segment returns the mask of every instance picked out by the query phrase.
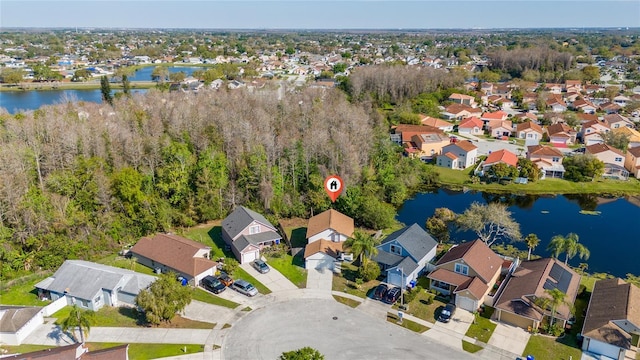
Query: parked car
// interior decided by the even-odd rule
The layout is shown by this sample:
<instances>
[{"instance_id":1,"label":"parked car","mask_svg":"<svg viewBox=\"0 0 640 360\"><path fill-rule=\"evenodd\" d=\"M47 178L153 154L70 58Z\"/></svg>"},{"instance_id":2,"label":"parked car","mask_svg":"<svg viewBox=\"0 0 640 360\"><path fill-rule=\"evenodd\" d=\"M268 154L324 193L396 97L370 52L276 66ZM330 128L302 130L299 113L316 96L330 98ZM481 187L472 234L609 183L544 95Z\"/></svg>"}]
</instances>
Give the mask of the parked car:
<instances>
[{"instance_id":1,"label":"parked car","mask_svg":"<svg viewBox=\"0 0 640 360\"><path fill-rule=\"evenodd\" d=\"M451 303L449 303L445 305L445 306L442 310L438 318L438 320L444 323L448 323L451 319L454 314L455 314L456 308L455 304Z\"/></svg>"},{"instance_id":2,"label":"parked car","mask_svg":"<svg viewBox=\"0 0 640 360\"><path fill-rule=\"evenodd\" d=\"M388 304L393 304L397 301L401 294L401 289L398 287L393 287L387 291L383 299L384 302Z\"/></svg>"},{"instance_id":3,"label":"parked car","mask_svg":"<svg viewBox=\"0 0 640 360\"><path fill-rule=\"evenodd\" d=\"M262 260L260 259L255 259L252 264L255 269L259 272L263 274L269 272L270 270L269 266Z\"/></svg>"},{"instance_id":4,"label":"parked car","mask_svg":"<svg viewBox=\"0 0 640 360\"><path fill-rule=\"evenodd\" d=\"M388 290L389 290L387 285L385 284L379 284L375 289L373 295L373 299L378 300L383 300Z\"/></svg>"},{"instance_id":5,"label":"parked car","mask_svg":"<svg viewBox=\"0 0 640 360\"><path fill-rule=\"evenodd\" d=\"M237 279L239 280L234 281L231 287L235 290L247 296L254 296L258 294L257 290L253 285L246 281L241 279Z\"/></svg>"},{"instance_id":6,"label":"parked car","mask_svg":"<svg viewBox=\"0 0 640 360\"><path fill-rule=\"evenodd\" d=\"M230 286L233 284L234 280L226 273L222 271L221 271L219 275L217 277L220 282L226 286Z\"/></svg>"},{"instance_id":7,"label":"parked car","mask_svg":"<svg viewBox=\"0 0 640 360\"><path fill-rule=\"evenodd\" d=\"M226 289L226 286L217 278L213 276L205 276L200 282L200 286L216 294L220 293Z\"/></svg>"}]
</instances>

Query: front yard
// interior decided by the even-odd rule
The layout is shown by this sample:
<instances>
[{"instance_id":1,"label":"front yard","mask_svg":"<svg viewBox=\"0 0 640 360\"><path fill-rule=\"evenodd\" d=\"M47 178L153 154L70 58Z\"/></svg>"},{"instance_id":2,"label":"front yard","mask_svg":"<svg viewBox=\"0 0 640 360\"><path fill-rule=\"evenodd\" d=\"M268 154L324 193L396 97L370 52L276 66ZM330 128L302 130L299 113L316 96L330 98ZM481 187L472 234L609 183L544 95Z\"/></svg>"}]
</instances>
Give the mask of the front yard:
<instances>
[{"instance_id":1,"label":"front yard","mask_svg":"<svg viewBox=\"0 0 640 360\"><path fill-rule=\"evenodd\" d=\"M233 301L222 298L199 288L195 288L193 292L192 299L195 300L215 305L226 307L232 309L234 309L240 305L240 304L233 302ZM228 289L224 291L233 291Z\"/></svg>"},{"instance_id":2,"label":"front yard","mask_svg":"<svg viewBox=\"0 0 640 360\"><path fill-rule=\"evenodd\" d=\"M143 318L140 317L135 309L126 307L110 307L106 306L94 313L92 327L146 327L147 325ZM168 323L161 323L157 328L174 328L197 329L212 329L216 324L187 319L177 315ZM72 308L71 306L67 306L52 315L56 320L55 324L60 325L63 320L67 317Z\"/></svg>"},{"instance_id":3,"label":"front yard","mask_svg":"<svg viewBox=\"0 0 640 360\"><path fill-rule=\"evenodd\" d=\"M574 342L575 338L568 336L558 339L541 335L532 335L522 355L526 357L528 355L533 355L536 360L558 360L581 359L581 351Z\"/></svg>"},{"instance_id":4,"label":"front yard","mask_svg":"<svg viewBox=\"0 0 640 360\"><path fill-rule=\"evenodd\" d=\"M301 258L302 254L295 257L282 251L278 252L271 252L265 253L265 256L269 265L281 273L294 284L299 288L305 288L307 280L307 270L303 268L304 260Z\"/></svg>"},{"instance_id":5,"label":"front yard","mask_svg":"<svg viewBox=\"0 0 640 360\"><path fill-rule=\"evenodd\" d=\"M405 305L408 307L405 313L419 318L423 320L435 323L437 318L444 307L446 303L443 299L437 298L426 290L421 290L412 301ZM418 285L424 289L428 289L429 285L428 279L425 277L420 277L418 280ZM400 302L399 301L392 307L395 309L399 309Z\"/></svg>"},{"instance_id":6,"label":"front yard","mask_svg":"<svg viewBox=\"0 0 640 360\"><path fill-rule=\"evenodd\" d=\"M5 281L1 282L0 297L0 302L4 305L15 305L38 306L45 306L51 302L49 300L43 301L38 298L38 293L34 286L36 284L51 275L51 273L47 272L45 273L35 274L16 279L11 282L10 287L7 287L7 282Z\"/></svg>"},{"instance_id":7,"label":"front yard","mask_svg":"<svg viewBox=\"0 0 640 360\"><path fill-rule=\"evenodd\" d=\"M374 290L377 285L380 284L380 280L373 280L357 285L356 280L358 276L358 268L351 263L343 262L342 265L342 274L333 274L332 290L346 293L363 298L366 298L369 293Z\"/></svg>"},{"instance_id":8,"label":"front yard","mask_svg":"<svg viewBox=\"0 0 640 360\"><path fill-rule=\"evenodd\" d=\"M489 320L494 312L494 308L490 307L485 307L484 312L475 315L475 320L469 327L465 335L472 338L476 339L484 343L488 343L497 325Z\"/></svg>"},{"instance_id":9,"label":"front yard","mask_svg":"<svg viewBox=\"0 0 640 360\"><path fill-rule=\"evenodd\" d=\"M387 315L387 321L398 325L410 330L418 333L422 333L430 329L429 327L423 325L407 319L403 319L400 324L397 314L389 313Z\"/></svg>"}]
</instances>

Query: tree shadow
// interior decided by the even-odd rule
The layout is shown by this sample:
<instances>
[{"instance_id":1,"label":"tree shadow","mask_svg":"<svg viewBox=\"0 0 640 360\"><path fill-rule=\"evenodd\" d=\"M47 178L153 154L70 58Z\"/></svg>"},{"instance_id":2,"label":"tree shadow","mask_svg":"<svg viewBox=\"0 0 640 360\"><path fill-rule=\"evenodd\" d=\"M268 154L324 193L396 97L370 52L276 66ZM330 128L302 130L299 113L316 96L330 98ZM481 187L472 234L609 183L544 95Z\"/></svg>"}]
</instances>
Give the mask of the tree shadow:
<instances>
[{"instance_id":1,"label":"tree shadow","mask_svg":"<svg viewBox=\"0 0 640 360\"><path fill-rule=\"evenodd\" d=\"M147 322L145 317L143 313L134 308L124 307L119 307L118 309L118 313L123 316L131 319L135 321L137 326L147 326Z\"/></svg>"},{"instance_id":2,"label":"tree shadow","mask_svg":"<svg viewBox=\"0 0 640 360\"><path fill-rule=\"evenodd\" d=\"M306 244L306 234L307 228L305 227L300 227L292 230L290 240L292 249L293 248L300 247L304 247Z\"/></svg>"},{"instance_id":3,"label":"tree shadow","mask_svg":"<svg viewBox=\"0 0 640 360\"><path fill-rule=\"evenodd\" d=\"M54 340L57 346L66 345L77 343L72 333L62 331L61 326L56 326L47 334L47 338Z\"/></svg>"}]
</instances>

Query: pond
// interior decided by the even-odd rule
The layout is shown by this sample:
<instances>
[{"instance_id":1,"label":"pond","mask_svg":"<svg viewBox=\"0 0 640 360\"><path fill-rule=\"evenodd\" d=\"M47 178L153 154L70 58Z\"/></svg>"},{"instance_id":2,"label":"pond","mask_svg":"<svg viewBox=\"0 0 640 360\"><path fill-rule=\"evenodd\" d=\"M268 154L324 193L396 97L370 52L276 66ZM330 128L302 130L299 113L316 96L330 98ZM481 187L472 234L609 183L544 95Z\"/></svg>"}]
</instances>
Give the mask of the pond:
<instances>
[{"instance_id":1,"label":"pond","mask_svg":"<svg viewBox=\"0 0 640 360\"><path fill-rule=\"evenodd\" d=\"M40 90L18 91L6 91L0 92L0 107L6 108L9 113L14 114L22 111L35 110L44 105L51 105L71 101L102 102L102 94L98 88L93 90ZM134 89L130 91L134 94L146 92L146 89Z\"/></svg>"},{"instance_id":2,"label":"pond","mask_svg":"<svg viewBox=\"0 0 640 360\"><path fill-rule=\"evenodd\" d=\"M440 189L432 192L421 193L406 201L398 212L397 219L405 224L417 223L424 228L426 219L434 214L435 208L446 207L457 213L462 213L475 201L485 204L492 201L499 201L507 204L512 216L520 225L523 236L533 232L542 240L532 253L545 257L551 256L546 249L551 238L556 235L566 235L571 232L578 234L580 242L590 250L591 256L587 261L581 260L576 256L569 262L574 267L583 262L588 263L588 272L604 272L624 278L629 273L640 275L640 230L640 197L630 198L605 198L592 195L532 195L494 194L483 192L460 192ZM451 238L454 242L467 241L475 239L473 232L460 232L452 231ZM525 242L516 242L512 244L523 251L527 249ZM560 259L564 260L564 255L560 254Z\"/></svg>"}]
</instances>

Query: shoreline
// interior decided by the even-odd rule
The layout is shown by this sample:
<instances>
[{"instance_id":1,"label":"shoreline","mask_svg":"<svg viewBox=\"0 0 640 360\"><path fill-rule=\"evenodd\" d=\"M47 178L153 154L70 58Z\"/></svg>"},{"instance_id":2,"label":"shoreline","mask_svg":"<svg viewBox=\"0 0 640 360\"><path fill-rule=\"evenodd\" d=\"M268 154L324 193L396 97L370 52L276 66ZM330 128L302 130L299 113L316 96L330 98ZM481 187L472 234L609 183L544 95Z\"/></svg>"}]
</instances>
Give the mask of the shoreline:
<instances>
[{"instance_id":1,"label":"shoreline","mask_svg":"<svg viewBox=\"0 0 640 360\"><path fill-rule=\"evenodd\" d=\"M24 83L29 84L23 87L20 85L9 85L3 84L0 88L0 92L18 92L41 91L73 90L100 90L101 86L99 82L72 83L66 82L55 82L53 83ZM147 89L154 88L158 83L151 81L133 81L129 83L132 90L139 89ZM123 87L121 83L110 83L111 90L121 90Z\"/></svg>"}]
</instances>

